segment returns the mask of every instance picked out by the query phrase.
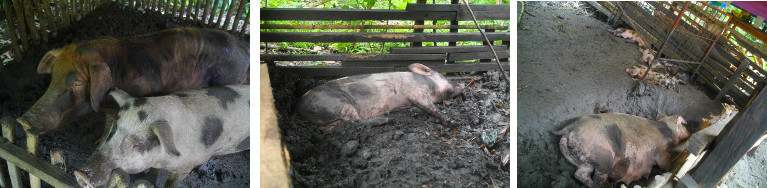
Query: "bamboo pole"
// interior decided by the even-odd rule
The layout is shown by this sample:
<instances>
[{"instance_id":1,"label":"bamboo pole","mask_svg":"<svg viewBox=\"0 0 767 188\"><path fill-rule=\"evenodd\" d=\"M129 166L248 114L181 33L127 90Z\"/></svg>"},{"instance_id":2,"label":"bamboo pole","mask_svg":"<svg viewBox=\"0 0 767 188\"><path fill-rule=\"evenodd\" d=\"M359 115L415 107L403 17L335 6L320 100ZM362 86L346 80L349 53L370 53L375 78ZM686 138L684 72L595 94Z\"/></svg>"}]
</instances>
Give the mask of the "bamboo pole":
<instances>
[{"instance_id":1,"label":"bamboo pole","mask_svg":"<svg viewBox=\"0 0 767 188\"><path fill-rule=\"evenodd\" d=\"M32 8L38 10L38 12L32 12L31 16L32 15L38 18L38 22L40 25L40 31L39 33L44 42L48 42L48 35L45 30L48 30L48 26L49 24L46 20L45 10L43 10L43 6L41 0L35 0L33 1L32 2ZM31 18L34 19L34 17Z\"/></svg>"},{"instance_id":2,"label":"bamboo pole","mask_svg":"<svg viewBox=\"0 0 767 188\"><path fill-rule=\"evenodd\" d=\"M219 0L213 0L213 6L207 8L210 9L210 17L208 21L208 25L212 25L214 24L214 20L216 13L215 15L216 8L218 4Z\"/></svg>"},{"instance_id":3,"label":"bamboo pole","mask_svg":"<svg viewBox=\"0 0 767 188\"><path fill-rule=\"evenodd\" d=\"M32 6L32 2L30 1L24 1L24 9L23 7L24 13L24 17L26 21L26 27L31 30L30 31L31 38L33 43L35 44L39 43L39 41L40 37L35 24L34 21L33 16L30 12Z\"/></svg>"},{"instance_id":4,"label":"bamboo pole","mask_svg":"<svg viewBox=\"0 0 767 188\"><path fill-rule=\"evenodd\" d=\"M47 22L49 23L49 27L51 31L51 33L53 37L57 36L58 27L57 27L56 23L61 23L56 21L56 16L52 11L49 0L41 0L44 2L42 7L44 8L46 13L45 13L48 19Z\"/></svg>"},{"instance_id":5,"label":"bamboo pole","mask_svg":"<svg viewBox=\"0 0 767 188\"><path fill-rule=\"evenodd\" d=\"M193 10L192 11L193 20L201 20L199 19L200 13L200 4L201 4L205 1L203 0L198 0L200 1L195 1Z\"/></svg>"},{"instance_id":6,"label":"bamboo pole","mask_svg":"<svg viewBox=\"0 0 767 188\"><path fill-rule=\"evenodd\" d=\"M172 9L174 13L173 12L172 16L175 17L179 18L181 14L180 11L179 0L174 0L174 2L173 9ZM178 17L176 16L176 12L177 14L178 12L179 16Z\"/></svg>"},{"instance_id":7,"label":"bamboo pole","mask_svg":"<svg viewBox=\"0 0 767 188\"><path fill-rule=\"evenodd\" d=\"M233 31L236 32L240 29L238 29L240 18L241 18L246 6L247 1L245 0L241 0L239 6L237 13L235 16L235 17L232 29L229 31Z\"/></svg>"},{"instance_id":8,"label":"bamboo pole","mask_svg":"<svg viewBox=\"0 0 767 188\"><path fill-rule=\"evenodd\" d=\"M21 52L17 38L15 27L16 20L13 14L12 8L12 4L11 0L3 0L7 19L6 20L7 24L10 29L9 28L11 42L12 50L14 53L16 58L19 59L21 56ZM9 187L6 185L2 186L5 187ZM27 48L27 45L23 47Z\"/></svg>"},{"instance_id":9,"label":"bamboo pole","mask_svg":"<svg viewBox=\"0 0 767 188\"><path fill-rule=\"evenodd\" d=\"M186 0L180 0L180 9L179 16L178 16L181 20L185 20L186 18L186 10L187 12L186 6L188 6L189 5L185 4Z\"/></svg>"},{"instance_id":10,"label":"bamboo pole","mask_svg":"<svg viewBox=\"0 0 767 188\"><path fill-rule=\"evenodd\" d=\"M228 9L226 6L227 1L222 0L222 4L220 4L221 8L219 10L217 21L215 22L216 26L215 28L221 28L222 26L221 24L224 22L225 14Z\"/></svg>"},{"instance_id":11,"label":"bamboo pole","mask_svg":"<svg viewBox=\"0 0 767 188\"><path fill-rule=\"evenodd\" d=\"M19 33L20 35L23 48L21 49L25 50L30 47L29 46L29 41L28 43L29 38L26 33L26 27L24 21L25 17L23 15L23 5L18 1L20 0L12 0L14 9L15 9L16 14L16 18L15 27L19 29ZM10 24L9 27L13 27Z\"/></svg>"},{"instance_id":12,"label":"bamboo pole","mask_svg":"<svg viewBox=\"0 0 767 188\"><path fill-rule=\"evenodd\" d=\"M234 4L235 6L235 0L232 0L228 8L227 13L224 20L225 20L223 25L221 27L222 30L228 30L228 26L231 21L233 12L235 9Z\"/></svg>"},{"instance_id":13,"label":"bamboo pole","mask_svg":"<svg viewBox=\"0 0 767 188\"><path fill-rule=\"evenodd\" d=\"M194 5L192 4L196 4L196 1L190 1L187 3L186 12L186 16L187 14L186 19L188 20L192 19L192 21L194 17L192 16Z\"/></svg>"},{"instance_id":14,"label":"bamboo pole","mask_svg":"<svg viewBox=\"0 0 767 188\"><path fill-rule=\"evenodd\" d=\"M2 131L3 137L9 141L12 145L15 141L14 131L15 127L13 123L14 121L9 117L4 117L0 123L2 124ZM8 161L6 161L8 166L9 174L13 188L16 188L25 187L21 184L23 184L21 177L19 174L19 170L12 162ZM15 8L19 8L21 7L17 7Z\"/></svg>"},{"instance_id":15,"label":"bamboo pole","mask_svg":"<svg viewBox=\"0 0 767 188\"><path fill-rule=\"evenodd\" d=\"M203 14L201 18L200 17L201 22L205 23L208 19L210 8L209 10L210 4L212 1L210 0L205 0L205 4L201 7L203 11Z\"/></svg>"},{"instance_id":16,"label":"bamboo pole","mask_svg":"<svg viewBox=\"0 0 767 188\"><path fill-rule=\"evenodd\" d=\"M39 136L26 132L27 138L27 151L33 155L36 156L38 152L39 138ZM30 173L29 175L30 181L30 187L33 188L40 188L41 186L41 179L35 176Z\"/></svg>"},{"instance_id":17,"label":"bamboo pole","mask_svg":"<svg viewBox=\"0 0 767 188\"><path fill-rule=\"evenodd\" d=\"M240 35L243 36L244 36L247 29L249 25L250 20L249 19L250 14L252 14L252 12L248 14L247 13L244 24L241 31L240 30Z\"/></svg>"},{"instance_id":18,"label":"bamboo pole","mask_svg":"<svg viewBox=\"0 0 767 188\"><path fill-rule=\"evenodd\" d=\"M67 5L70 17L69 16L70 22L75 22L76 20L77 13L76 10L76 3L75 5L74 0L68 0L68 5Z\"/></svg>"},{"instance_id":19,"label":"bamboo pole","mask_svg":"<svg viewBox=\"0 0 767 188\"><path fill-rule=\"evenodd\" d=\"M66 4L67 0L57 0L57 9L59 13L59 19L60 23L62 23L61 27L62 29L67 27L69 24L69 22L67 12L67 8Z\"/></svg>"},{"instance_id":20,"label":"bamboo pole","mask_svg":"<svg viewBox=\"0 0 767 188\"><path fill-rule=\"evenodd\" d=\"M171 6L171 1L173 0L165 0L165 11L164 9L165 14L169 14L174 15L172 14L173 12Z\"/></svg>"}]
</instances>

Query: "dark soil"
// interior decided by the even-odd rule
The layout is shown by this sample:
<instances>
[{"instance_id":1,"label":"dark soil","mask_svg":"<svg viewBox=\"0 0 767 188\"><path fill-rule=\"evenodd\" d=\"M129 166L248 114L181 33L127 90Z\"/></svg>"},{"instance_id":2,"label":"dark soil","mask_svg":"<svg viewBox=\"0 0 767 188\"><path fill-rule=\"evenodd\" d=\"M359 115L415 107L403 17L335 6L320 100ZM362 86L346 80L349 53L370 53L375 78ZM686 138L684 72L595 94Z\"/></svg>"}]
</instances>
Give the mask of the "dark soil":
<instances>
[{"instance_id":1,"label":"dark soil","mask_svg":"<svg viewBox=\"0 0 767 188\"><path fill-rule=\"evenodd\" d=\"M47 41L30 45L23 55L0 70L0 116L18 117L28 109L46 91L51 79L49 75L40 75L36 73L38 62L47 51L72 43L102 37L129 37L176 27L208 27L200 22L177 20L169 16L151 11L142 12L113 4L105 4L71 25L68 29L61 31ZM84 164L89 155L94 152L99 137L103 129L104 121L104 115L100 113L92 113L71 123L65 124L58 130L48 134L40 136L41 143L38 156L48 162L50 150L63 150L68 156L68 173ZM182 182L182 186L191 187L247 187L249 183L249 152L244 152L214 157L206 163L194 169L188 177ZM163 186L167 172L161 175L159 186ZM17 137L22 138L23 130L17 125ZM138 175L133 175L130 179L142 178ZM17 144L25 147L23 142Z\"/></svg>"},{"instance_id":2,"label":"dark soil","mask_svg":"<svg viewBox=\"0 0 767 188\"><path fill-rule=\"evenodd\" d=\"M447 127L435 122L423 111L415 107L386 114L392 121L384 125L370 126L347 123L343 123L327 133L321 133L317 126L293 117L294 104L308 90L329 80L304 78L277 68L269 67L270 75L276 107L280 114L279 125L282 131L283 140L289 150L292 182L295 187L489 187L493 185L500 187L510 187L510 166L502 163L503 156L510 156L508 131L498 135L498 141L486 151L480 135L483 129L493 129L499 131L509 124L509 83L503 81L498 72L477 73L477 81L473 89L466 89L459 95L448 100L454 103L448 105L437 103L438 109L459 122L453 127ZM447 76L454 81L467 83L471 76Z\"/></svg>"}]
</instances>

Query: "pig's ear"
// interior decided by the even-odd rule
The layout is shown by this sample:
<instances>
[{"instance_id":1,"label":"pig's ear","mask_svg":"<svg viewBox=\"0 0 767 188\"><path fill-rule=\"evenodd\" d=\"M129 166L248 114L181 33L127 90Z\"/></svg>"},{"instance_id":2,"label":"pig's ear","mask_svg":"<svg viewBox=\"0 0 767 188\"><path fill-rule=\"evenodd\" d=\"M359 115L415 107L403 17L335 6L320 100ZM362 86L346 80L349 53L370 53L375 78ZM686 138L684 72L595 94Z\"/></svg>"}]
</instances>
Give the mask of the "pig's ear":
<instances>
[{"instance_id":1,"label":"pig's ear","mask_svg":"<svg viewBox=\"0 0 767 188\"><path fill-rule=\"evenodd\" d=\"M113 86L110 68L102 61L92 61L97 58L92 58L89 65L90 71L90 101L92 106L95 111L98 111L101 102L108 92Z\"/></svg>"},{"instance_id":2,"label":"pig's ear","mask_svg":"<svg viewBox=\"0 0 767 188\"><path fill-rule=\"evenodd\" d=\"M39 63L37 70L38 74L50 74L52 71L52 65L57 58L61 53L63 49L55 49L46 53Z\"/></svg>"},{"instance_id":3,"label":"pig's ear","mask_svg":"<svg viewBox=\"0 0 767 188\"><path fill-rule=\"evenodd\" d=\"M409 65L409 69L413 72L419 74L427 76L431 75L433 72L430 68L424 65L418 63L414 63L414 64Z\"/></svg>"},{"instance_id":4,"label":"pig's ear","mask_svg":"<svg viewBox=\"0 0 767 188\"><path fill-rule=\"evenodd\" d=\"M123 91L118 89L118 90L111 91L110 94L115 100L118 104L119 107L123 107L124 104L128 103L133 100L133 97L132 97L127 93Z\"/></svg>"},{"instance_id":5,"label":"pig's ear","mask_svg":"<svg viewBox=\"0 0 767 188\"><path fill-rule=\"evenodd\" d=\"M159 138L160 142L160 144L164 147L166 151L175 156L179 156L181 154L180 153L176 147L174 141L172 131L167 121L165 120L161 120L154 122L152 125L152 132Z\"/></svg>"}]
</instances>

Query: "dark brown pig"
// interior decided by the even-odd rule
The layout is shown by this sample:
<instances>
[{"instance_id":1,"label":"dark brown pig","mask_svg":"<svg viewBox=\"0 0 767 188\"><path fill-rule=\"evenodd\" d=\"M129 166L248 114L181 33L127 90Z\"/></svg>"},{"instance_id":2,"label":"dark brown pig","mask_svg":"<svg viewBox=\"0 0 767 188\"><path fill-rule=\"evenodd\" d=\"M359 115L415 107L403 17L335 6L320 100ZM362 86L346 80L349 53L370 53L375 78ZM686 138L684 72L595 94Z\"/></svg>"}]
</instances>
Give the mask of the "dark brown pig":
<instances>
[{"instance_id":1,"label":"dark brown pig","mask_svg":"<svg viewBox=\"0 0 767 188\"><path fill-rule=\"evenodd\" d=\"M73 120L93 111L116 112L116 103L107 98L107 92L116 88L124 91L133 96L154 96L168 94L179 90L221 85L246 83L248 79L249 63L249 46L226 32L212 29L177 28L123 39L105 38L80 42L49 51L41 60L37 70L39 74L51 74L52 80L45 94L26 112L18 120L27 131L36 134L43 134L55 129L65 122Z\"/></svg>"},{"instance_id":2,"label":"dark brown pig","mask_svg":"<svg viewBox=\"0 0 767 188\"><path fill-rule=\"evenodd\" d=\"M396 72L358 75L346 77L331 81L316 87L305 93L299 101L296 112L298 117L321 126L322 131L327 131L342 121L358 121L364 124L382 124L388 122L388 119L379 116L393 111L407 108L412 106L416 106L441 120L442 124L451 124L451 119L439 113L437 108L433 103L439 102L445 99L456 96L462 90L463 86L452 84L440 74L421 64L410 64L409 69L413 72Z\"/></svg>"},{"instance_id":3,"label":"dark brown pig","mask_svg":"<svg viewBox=\"0 0 767 188\"><path fill-rule=\"evenodd\" d=\"M566 160L577 167L575 178L590 187L605 186L608 178L628 184L642 177L647 177L651 171L652 167L657 164L662 170L670 170L671 162L669 149L689 138L689 133L682 124L686 123L682 117L677 115L663 118L657 121L631 115L618 113L607 113L580 117L563 129L554 133L562 136L559 143L560 149ZM594 177L596 182L592 181L592 171Z\"/></svg>"}]
</instances>

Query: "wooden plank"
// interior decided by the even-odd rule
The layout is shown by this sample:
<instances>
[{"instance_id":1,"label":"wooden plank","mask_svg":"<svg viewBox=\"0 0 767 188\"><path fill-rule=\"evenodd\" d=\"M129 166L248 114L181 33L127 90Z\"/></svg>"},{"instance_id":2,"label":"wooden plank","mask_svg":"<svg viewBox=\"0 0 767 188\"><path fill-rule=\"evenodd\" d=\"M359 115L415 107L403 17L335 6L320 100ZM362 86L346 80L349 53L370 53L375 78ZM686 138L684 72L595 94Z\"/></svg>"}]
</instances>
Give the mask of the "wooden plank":
<instances>
[{"instance_id":1,"label":"wooden plank","mask_svg":"<svg viewBox=\"0 0 767 188\"><path fill-rule=\"evenodd\" d=\"M241 0L240 3L239 7L234 20L232 29L229 31L233 31L236 32L242 30L244 30L244 28L242 29L238 29L239 23L242 17L242 16L245 12L245 8L247 5L247 1L245 0Z\"/></svg>"},{"instance_id":2,"label":"wooden plank","mask_svg":"<svg viewBox=\"0 0 767 188\"><path fill-rule=\"evenodd\" d=\"M484 39L480 33L352 33L330 32L260 32L261 42L441 42L464 41L482 41ZM486 33L489 40L493 41L500 40L510 40L510 32L497 32L495 33Z\"/></svg>"},{"instance_id":3,"label":"wooden plank","mask_svg":"<svg viewBox=\"0 0 767 188\"><path fill-rule=\"evenodd\" d=\"M345 61L341 62L341 67L397 67L408 66L414 63L419 63L430 67L438 65L445 64L445 60L436 61L414 60L404 60L400 61Z\"/></svg>"},{"instance_id":4,"label":"wooden plank","mask_svg":"<svg viewBox=\"0 0 767 188\"><path fill-rule=\"evenodd\" d=\"M704 156L697 168L692 171L692 177L704 187L715 187L743 156L759 139L767 130L767 121L763 120L767 112L767 94L761 92L749 106L741 113L736 116L722 131L715 141L713 147L708 154Z\"/></svg>"},{"instance_id":5,"label":"wooden plank","mask_svg":"<svg viewBox=\"0 0 767 188\"><path fill-rule=\"evenodd\" d=\"M481 59L495 59L493 53L488 51L489 52L458 52L448 53L448 57L447 60L450 61L460 61L464 60ZM509 50L496 50L496 53L500 59L508 59L510 56Z\"/></svg>"},{"instance_id":6,"label":"wooden plank","mask_svg":"<svg viewBox=\"0 0 767 188\"><path fill-rule=\"evenodd\" d=\"M7 16L6 15L6 20L7 26L12 27L10 28L15 28L15 24L17 20L18 19L13 16L13 12L11 8L12 4L11 0L2 0L4 5L4 9ZM21 56L21 50L19 46L19 42L17 39L16 30L14 29L10 29L7 31L9 31L11 42L12 49L14 53L16 58L22 57ZM5 52L0 52L0 53L4 53ZM2 186L5 187L9 187L7 186ZM27 46L24 47L27 48Z\"/></svg>"},{"instance_id":7,"label":"wooden plank","mask_svg":"<svg viewBox=\"0 0 767 188\"><path fill-rule=\"evenodd\" d=\"M260 187L291 187L289 171L289 154L283 152L287 151L284 147L281 136L280 129L278 125L278 113L274 104L275 99L272 94L272 88L270 82L267 65L261 63L260 80L260 137L259 135L261 148L260 155Z\"/></svg>"},{"instance_id":8,"label":"wooden plank","mask_svg":"<svg viewBox=\"0 0 767 188\"><path fill-rule=\"evenodd\" d=\"M509 10L498 12L500 11L481 11L473 10L474 15L478 21L485 20L510 20L510 11L507 11ZM460 10L462 11L458 11L455 20L464 21L473 21L473 17L472 17L471 13L472 12Z\"/></svg>"},{"instance_id":9,"label":"wooden plank","mask_svg":"<svg viewBox=\"0 0 767 188\"><path fill-rule=\"evenodd\" d=\"M50 23L49 25L53 37L57 36L58 29L57 24L61 22L57 22L55 15L52 11L51 8L49 1L50 0L43 0L42 7L45 10L45 14L47 18L46 22ZM42 21L44 19L40 19L42 23Z\"/></svg>"},{"instance_id":10,"label":"wooden plank","mask_svg":"<svg viewBox=\"0 0 767 188\"><path fill-rule=\"evenodd\" d=\"M179 2L180 7L179 16L178 15L179 20L183 20L187 19L186 10L188 5L185 3L190 3L186 0L182 0Z\"/></svg>"},{"instance_id":11,"label":"wooden plank","mask_svg":"<svg viewBox=\"0 0 767 188\"><path fill-rule=\"evenodd\" d=\"M246 35L247 34L246 32L249 25L250 18L249 20L250 14L254 14L251 12L250 13L246 15L245 19L244 24L241 31L238 32L242 35Z\"/></svg>"},{"instance_id":12,"label":"wooden plank","mask_svg":"<svg viewBox=\"0 0 767 188\"><path fill-rule=\"evenodd\" d=\"M29 159L34 159L41 160L37 158L39 138L38 136L27 132L26 134L27 136L26 142L27 144L27 151L34 157L32 158L26 158ZM32 173L30 172L29 176L30 182L30 187L33 188L40 188L41 186L41 179ZM45 173L47 172L43 171L39 173Z\"/></svg>"},{"instance_id":13,"label":"wooden plank","mask_svg":"<svg viewBox=\"0 0 767 188\"><path fill-rule=\"evenodd\" d=\"M203 10L203 16L201 18L201 22L205 23L208 19L207 19L210 13L210 7L214 0L206 0L202 7L201 7ZM209 23L208 21L207 23Z\"/></svg>"},{"instance_id":14,"label":"wooden plank","mask_svg":"<svg viewBox=\"0 0 767 188\"><path fill-rule=\"evenodd\" d=\"M23 17L26 22L26 24L21 26L26 27L29 29L31 39L33 43L37 44L39 41L39 35L37 31L38 30L35 26L34 21L30 12L25 10L30 10L32 5L32 2L28 1L23 1Z\"/></svg>"},{"instance_id":15,"label":"wooden plank","mask_svg":"<svg viewBox=\"0 0 767 188\"><path fill-rule=\"evenodd\" d=\"M406 66L394 68L390 67L354 67L328 66L278 66L278 68L285 69L303 76L344 76L362 74L366 74L399 71L408 71ZM494 63L461 63L459 64L447 64L431 67L431 69L440 72L468 72L498 70L498 65ZM501 62L506 71L510 68L510 62Z\"/></svg>"},{"instance_id":16,"label":"wooden plank","mask_svg":"<svg viewBox=\"0 0 767 188\"><path fill-rule=\"evenodd\" d=\"M48 28L49 23L47 23L45 19L46 19L45 12L42 7L42 3L41 0L32 0L32 2L31 7L36 10L39 10L36 12L34 12L30 14L32 20L35 17L37 17L40 28L39 34L41 38L42 38L44 42L48 42L48 33L45 31L49 29ZM32 21L33 25L29 27L35 28L34 20Z\"/></svg>"},{"instance_id":17,"label":"wooden plank","mask_svg":"<svg viewBox=\"0 0 767 188\"><path fill-rule=\"evenodd\" d=\"M307 9L285 8L260 8L261 20L455 20L457 13L455 12L441 11L416 11L394 10L369 10L347 9Z\"/></svg>"},{"instance_id":18,"label":"wooden plank","mask_svg":"<svg viewBox=\"0 0 767 188\"><path fill-rule=\"evenodd\" d=\"M209 10L210 8L210 16L208 21L208 25L212 25L217 23L218 22L214 22L214 20L217 14L216 13L216 9L218 5L219 0L213 0L213 2L212 7L208 7Z\"/></svg>"},{"instance_id":19,"label":"wooden plank","mask_svg":"<svg viewBox=\"0 0 767 188\"><path fill-rule=\"evenodd\" d=\"M223 23L225 16L226 18L225 14L228 9L225 9L226 3L229 1L222 1L222 4L219 6L221 7L219 12L218 13L218 17L216 22L215 20L216 28L221 28L221 24Z\"/></svg>"},{"instance_id":20,"label":"wooden plank","mask_svg":"<svg viewBox=\"0 0 767 188\"><path fill-rule=\"evenodd\" d=\"M605 15L607 15L608 19L606 20L612 20L613 16L614 18L613 12L610 11L606 8L595 1L586 1L586 3L587 3L598 10L600 12Z\"/></svg>"},{"instance_id":21,"label":"wooden plank","mask_svg":"<svg viewBox=\"0 0 767 188\"><path fill-rule=\"evenodd\" d=\"M392 47L389 53L396 54L422 54L437 53L442 54L442 53L465 52L483 52L481 51L489 52L490 50L489 46L479 45L474 45L472 46L441 46L419 47ZM493 45L493 47L497 52L504 49L508 51L508 46L502 45Z\"/></svg>"},{"instance_id":22,"label":"wooden plank","mask_svg":"<svg viewBox=\"0 0 767 188\"><path fill-rule=\"evenodd\" d=\"M26 171L33 175L38 176L43 180L55 187L76 187L77 185L74 177L52 165L44 161L39 159L33 155L5 140L0 140L0 157Z\"/></svg>"},{"instance_id":23,"label":"wooden plank","mask_svg":"<svg viewBox=\"0 0 767 188\"><path fill-rule=\"evenodd\" d=\"M405 10L412 11L457 11L459 10L468 11L468 10L463 2L459 4L422 4L408 3ZM510 4L493 5L495 4L469 4L473 11L497 11L510 12Z\"/></svg>"},{"instance_id":24,"label":"wooden plank","mask_svg":"<svg viewBox=\"0 0 767 188\"><path fill-rule=\"evenodd\" d=\"M0 141L4 142L8 142L12 144L15 142L14 129L15 131L15 124L14 119L9 116L4 116L6 117L2 117L0 124L2 124L2 132L4 139L0 139ZM24 187L19 171L18 167L15 166L13 162L8 160L4 157L1 157L6 160L9 172L9 176L11 180L12 186L14 188Z\"/></svg>"},{"instance_id":25,"label":"wooden plank","mask_svg":"<svg viewBox=\"0 0 767 188\"><path fill-rule=\"evenodd\" d=\"M259 29L476 29L476 26L472 25L269 25L261 24ZM485 29L509 30L509 27L504 26L486 25L480 25L480 28Z\"/></svg>"},{"instance_id":26,"label":"wooden plank","mask_svg":"<svg viewBox=\"0 0 767 188\"><path fill-rule=\"evenodd\" d=\"M318 55L296 54L261 54L260 56L262 61L375 61L373 60L382 61L407 60L444 60L448 57L444 54L332 54Z\"/></svg>"}]
</instances>

